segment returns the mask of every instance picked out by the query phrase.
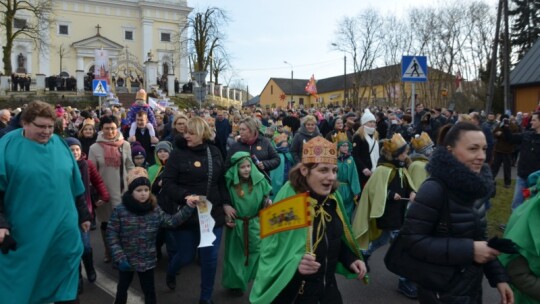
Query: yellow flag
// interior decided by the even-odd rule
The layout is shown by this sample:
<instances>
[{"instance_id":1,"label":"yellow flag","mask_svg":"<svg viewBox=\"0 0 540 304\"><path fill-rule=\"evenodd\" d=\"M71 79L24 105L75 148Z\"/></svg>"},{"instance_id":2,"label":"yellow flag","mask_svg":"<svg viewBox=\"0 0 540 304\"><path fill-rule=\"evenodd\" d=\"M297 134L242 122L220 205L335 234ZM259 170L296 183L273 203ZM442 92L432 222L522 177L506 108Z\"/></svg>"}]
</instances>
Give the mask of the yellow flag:
<instances>
[{"instance_id":1,"label":"yellow flag","mask_svg":"<svg viewBox=\"0 0 540 304\"><path fill-rule=\"evenodd\" d=\"M260 237L262 238L280 232L306 227L310 225L310 219L308 205L308 193L301 193L278 202L264 209L259 212L260 226Z\"/></svg>"}]
</instances>

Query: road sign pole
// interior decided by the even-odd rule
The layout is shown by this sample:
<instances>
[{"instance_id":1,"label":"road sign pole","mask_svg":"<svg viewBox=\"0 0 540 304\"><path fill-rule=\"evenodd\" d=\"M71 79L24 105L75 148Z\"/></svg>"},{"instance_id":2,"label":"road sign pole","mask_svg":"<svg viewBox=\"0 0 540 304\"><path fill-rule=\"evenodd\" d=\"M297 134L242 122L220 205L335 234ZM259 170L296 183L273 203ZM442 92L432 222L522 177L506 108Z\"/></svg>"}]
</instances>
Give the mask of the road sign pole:
<instances>
[{"instance_id":1,"label":"road sign pole","mask_svg":"<svg viewBox=\"0 0 540 304\"><path fill-rule=\"evenodd\" d=\"M411 90L412 92L411 101L412 99L411 110L411 124L414 125L415 109L415 82L411 82L412 88Z\"/></svg>"}]
</instances>

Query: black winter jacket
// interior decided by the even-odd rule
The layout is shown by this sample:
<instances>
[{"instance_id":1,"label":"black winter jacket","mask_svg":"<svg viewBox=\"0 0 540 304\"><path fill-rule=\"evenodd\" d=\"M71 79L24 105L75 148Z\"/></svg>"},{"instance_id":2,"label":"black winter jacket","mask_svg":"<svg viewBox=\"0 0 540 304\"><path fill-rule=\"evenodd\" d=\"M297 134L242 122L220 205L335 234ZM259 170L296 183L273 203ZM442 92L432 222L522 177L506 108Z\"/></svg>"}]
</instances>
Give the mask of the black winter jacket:
<instances>
[{"instance_id":1,"label":"black winter jacket","mask_svg":"<svg viewBox=\"0 0 540 304\"><path fill-rule=\"evenodd\" d=\"M455 265L462 269L474 269L483 270L493 288L499 282L508 282L509 278L500 263L497 259L482 265L476 264L474 260L474 241L487 240L485 198L490 196L493 190L492 176L488 165L485 163L480 174L476 174L459 161L445 148L438 147L434 152L426 169L435 180L426 180L419 189L415 200L408 209L402 232L404 240L409 244L411 254L420 259L436 264ZM449 229L450 235L436 235L436 228L440 220L442 207L446 200L449 204L450 218ZM482 282L477 277L466 277L465 280L470 279L470 282L459 282L460 287ZM470 290L480 290L480 286L476 287ZM472 271L481 275L482 271Z\"/></svg>"},{"instance_id":2,"label":"black winter jacket","mask_svg":"<svg viewBox=\"0 0 540 304\"><path fill-rule=\"evenodd\" d=\"M227 159L225 163L225 171L229 169L231 165L230 160L233 155L237 152L241 151L250 153L250 155L255 155L264 165L264 172L269 179L269 172L274 169L278 167L280 163L280 158L278 154L268 139L263 136L259 134L257 139L254 144L250 146L242 142L238 141L233 144L230 148L227 155Z\"/></svg>"},{"instance_id":3,"label":"black winter jacket","mask_svg":"<svg viewBox=\"0 0 540 304\"><path fill-rule=\"evenodd\" d=\"M181 207L186 204L185 197L189 195L206 195L208 184L208 166L207 147L209 147L211 153L213 168L212 180L210 190L207 199L213 204L211 214L216 222L215 227L221 227L224 223L224 215L223 204L230 204L230 197L227 189L225 183L224 175L225 171L222 158L221 153L217 147L204 143L196 147L192 148L187 147L186 141L183 137L178 136L175 143L175 147L172 151L163 171L162 177L163 181L162 186L162 190L159 196L158 202L161 208L168 214L173 214L177 212L179 206ZM198 227L198 215L195 211L186 222L178 227L178 229L185 229Z\"/></svg>"}]
</instances>

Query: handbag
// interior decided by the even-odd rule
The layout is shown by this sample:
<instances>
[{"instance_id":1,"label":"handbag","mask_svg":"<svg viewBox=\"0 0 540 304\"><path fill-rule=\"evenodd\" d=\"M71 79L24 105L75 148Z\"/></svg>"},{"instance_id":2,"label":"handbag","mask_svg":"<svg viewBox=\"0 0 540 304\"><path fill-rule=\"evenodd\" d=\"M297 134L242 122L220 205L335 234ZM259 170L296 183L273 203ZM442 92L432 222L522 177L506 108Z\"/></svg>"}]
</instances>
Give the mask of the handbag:
<instances>
[{"instance_id":1,"label":"handbag","mask_svg":"<svg viewBox=\"0 0 540 304\"><path fill-rule=\"evenodd\" d=\"M460 278L460 273L464 270L457 266L437 264L432 263L418 259L411 255L402 235L401 230L391 244L384 258L384 262L388 270L415 283L424 288L429 290L442 292L450 290ZM441 216L435 232L440 235L447 236L451 234L450 213L448 199L442 205ZM439 182L443 187L445 183ZM448 197L446 193L444 197Z\"/></svg>"}]
</instances>

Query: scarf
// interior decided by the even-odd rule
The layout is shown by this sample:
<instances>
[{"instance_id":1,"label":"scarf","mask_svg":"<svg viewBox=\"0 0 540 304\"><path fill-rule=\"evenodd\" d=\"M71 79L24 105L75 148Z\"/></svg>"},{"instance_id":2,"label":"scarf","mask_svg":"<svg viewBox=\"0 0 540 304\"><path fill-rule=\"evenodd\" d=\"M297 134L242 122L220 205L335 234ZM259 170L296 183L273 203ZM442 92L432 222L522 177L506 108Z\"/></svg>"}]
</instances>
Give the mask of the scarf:
<instances>
[{"instance_id":1,"label":"scarf","mask_svg":"<svg viewBox=\"0 0 540 304\"><path fill-rule=\"evenodd\" d=\"M104 139L101 132L99 133L97 141L100 145L104 151L105 165L109 167L119 168L122 163L122 155L119 149L123 144L124 140L120 133L112 140L108 140Z\"/></svg>"}]
</instances>

